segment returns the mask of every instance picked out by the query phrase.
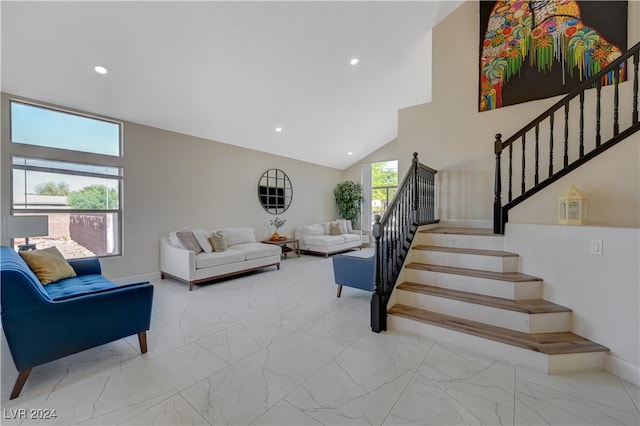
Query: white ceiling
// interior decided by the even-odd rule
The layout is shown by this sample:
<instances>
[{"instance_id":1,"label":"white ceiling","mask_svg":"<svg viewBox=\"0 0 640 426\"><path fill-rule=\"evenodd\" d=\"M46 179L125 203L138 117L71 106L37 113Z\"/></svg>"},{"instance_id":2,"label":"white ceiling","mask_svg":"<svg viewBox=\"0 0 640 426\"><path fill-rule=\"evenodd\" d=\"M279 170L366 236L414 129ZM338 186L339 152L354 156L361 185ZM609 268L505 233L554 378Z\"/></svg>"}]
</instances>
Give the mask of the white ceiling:
<instances>
[{"instance_id":1,"label":"white ceiling","mask_svg":"<svg viewBox=\"0 0 640 426\"><path fill-rule=\"evenodd\" d=\"M1 87L3 92L160 128L341 169L346 168L397 137L397 110L430 100L430 29L462 2L458 1L254 2L182 1L105 2L1 1ZM100 63L111 71L105 76L97 75L92 68ZM354 56L361 60L355 67L348 63Z\"/></svg>"}]
</instances>

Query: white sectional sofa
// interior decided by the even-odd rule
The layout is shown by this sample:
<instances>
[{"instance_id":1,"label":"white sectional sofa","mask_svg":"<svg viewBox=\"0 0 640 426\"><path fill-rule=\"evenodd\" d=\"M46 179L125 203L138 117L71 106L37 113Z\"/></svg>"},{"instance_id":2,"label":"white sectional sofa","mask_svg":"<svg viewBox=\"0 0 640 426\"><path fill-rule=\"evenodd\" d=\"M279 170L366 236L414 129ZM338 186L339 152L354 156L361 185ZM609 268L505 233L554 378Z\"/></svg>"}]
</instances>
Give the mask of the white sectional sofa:
<instances>
[{"instance_id":1,"label":"white sectional sofa","mask_svg":"<svg viewBox=\"0 0 640 426\"><path fill-rule=\"evenodd\" d=\"M193 230L185 229L171 233L168 237L162 237L160 241L160 256L161 278L171 277L189 284L189 290L193 290L193 284L201 283L207 281L271 266L276 266L279 270L282 250L279 246L257 242L252 228L226 228L215 230L197 229Z\"/></svg>"},{"instance_id":2,"label":"white sectional sofa","mask_svg":"<svg viewBox=\"0 0 640 426\"><path fill-rule=\"evenodd\" d=\"M326 258L330 254L349 250L361 247L369 242L368 235L358 230L351 229L351 223L343 219L339 219L334 221L314 224L296 227L294 231L295 238L300 241L300 250L312 253L324 254Z\"/></svg>"}]
</instances>

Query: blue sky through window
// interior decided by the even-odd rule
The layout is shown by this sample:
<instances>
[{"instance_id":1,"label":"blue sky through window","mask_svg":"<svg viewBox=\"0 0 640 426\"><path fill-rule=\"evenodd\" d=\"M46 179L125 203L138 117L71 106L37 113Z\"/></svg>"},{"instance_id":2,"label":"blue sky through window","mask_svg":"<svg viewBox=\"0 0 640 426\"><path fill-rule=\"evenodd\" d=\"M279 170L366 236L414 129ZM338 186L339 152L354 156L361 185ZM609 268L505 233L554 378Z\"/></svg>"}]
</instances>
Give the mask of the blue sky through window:
<instances>
[{"instance_id":1,"label":"blue sky through window","mask_svg":"<svg viewBox=\"0 0 640 426\"><path fill-rule=\"evenodd\" d=\"M39 107L17 102L11 102L11 142L55 148L115 156L120 156L120 125L116 123Z\"/></svg>"}]
</instances>

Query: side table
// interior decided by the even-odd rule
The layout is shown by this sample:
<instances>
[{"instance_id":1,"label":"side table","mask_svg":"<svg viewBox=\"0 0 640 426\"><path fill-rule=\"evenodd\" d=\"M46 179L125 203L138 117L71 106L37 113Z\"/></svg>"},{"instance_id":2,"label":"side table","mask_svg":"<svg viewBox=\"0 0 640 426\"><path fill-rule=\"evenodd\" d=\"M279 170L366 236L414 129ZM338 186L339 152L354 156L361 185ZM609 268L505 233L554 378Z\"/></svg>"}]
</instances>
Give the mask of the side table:
<instances>
[{"instance_id":1,"label":"side table","mask_svg":"<svg viewBox=\"0 0 640 426\"><path fill-rule=\"evenodd\" d=\"M277 245L282 247L282 253L286 258L288 251L295 251L295 252L299 258L300 256L299 239L288 238L283 240L273 240L269 239L261 241L263 243ZM292 244L293 248L287 246L287 244Z\"/></svg>"}]
</instances>

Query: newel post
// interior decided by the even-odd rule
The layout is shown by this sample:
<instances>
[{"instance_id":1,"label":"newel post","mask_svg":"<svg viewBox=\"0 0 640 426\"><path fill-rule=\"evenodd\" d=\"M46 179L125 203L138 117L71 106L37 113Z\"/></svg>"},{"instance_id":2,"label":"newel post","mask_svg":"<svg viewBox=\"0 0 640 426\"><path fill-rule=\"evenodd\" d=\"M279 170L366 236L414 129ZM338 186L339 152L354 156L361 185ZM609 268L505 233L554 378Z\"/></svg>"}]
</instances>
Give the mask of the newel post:
<instances>
[{"instance_id":1,"label":"newel post","mask_svg":"<svg viewBox=\"0 0 640 426\"><path fill-rule=\"evenodd\" d=\"M374 291L371 302L371 327L373 332L378 332L386 330L386 307L384 301L384 290L382 287L381 270L380 263L383 257L380 244L381 232L380 215L376 215L372 233L375 240L375 264L374 287Z\"/></svg>"},{"instance_id":2,"label":"newel post","mask_svg":"<svg viewBox=\"0 0 640 426\"><path fill-rule=\"evenodd\" d=\"M494 219L493 230L494 234L503 234L502 208L501 195L502 190L501 185L501 161L502 143L501 139L502 135L499 133L495 135L494 148L495 157L496 161L495 168L494 200L494 214L493 212Z\"/></svg>"}]
</instances>

